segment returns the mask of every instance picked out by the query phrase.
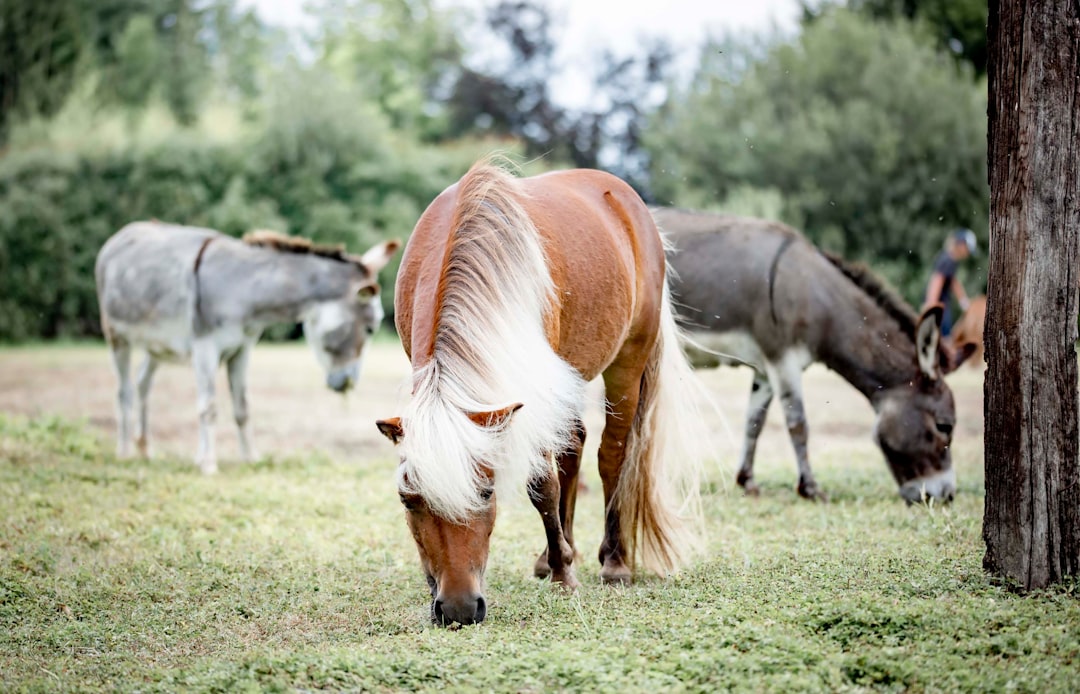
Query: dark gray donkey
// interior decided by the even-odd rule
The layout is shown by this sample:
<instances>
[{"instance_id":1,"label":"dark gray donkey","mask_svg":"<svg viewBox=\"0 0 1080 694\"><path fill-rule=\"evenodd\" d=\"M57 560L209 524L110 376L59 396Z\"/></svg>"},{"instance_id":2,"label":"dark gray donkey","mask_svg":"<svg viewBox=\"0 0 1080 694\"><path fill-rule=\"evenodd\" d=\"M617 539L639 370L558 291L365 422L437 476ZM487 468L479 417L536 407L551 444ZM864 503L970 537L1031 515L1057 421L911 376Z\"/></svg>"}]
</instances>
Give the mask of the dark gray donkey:
<instances>
[{"instance_id":1,"label":"dark gray donkey","mask_svg":"<svg viewBox=\"0 0 1080 694\"><path fill-rule=\"evenodd\" d=\"M930 308L921 317L866 269L819 251L794 229L775 222L670 209L654 209L655 220L677 249L668 257L675 274L672 292L693 344L688 346L689 357L698 367L740 362L755 368L738 480L748 494L759 492L753 477L753 460L757 440L774 393L780 394L799 469L798 493L806 498L825 498L813 477L807 455L807 425L801 394L801 372L816 360L840 374L869 400L877 415L873 436L883 452L903 498L911 502L931 497L948 500L955 494L955 476L949 451L955 420L954 399L942 375L956 368L971 352L970 345L954 353L940 344L941 307Z\"/></svg>"},{"instance_id":2,"label":"dark gray donkey","mask_svg":"<svg viewBox=\"0 0 1080 694\"><path fill-rule=\"evenodd\" d=\"M140 221L126 226L109 239L98 254L95 271L103 331L110 345L119 383L118 406L118 456L129 456L131 443L130 416L133 401L130 362L132 348L142 347L148 353L138 373L136 387L138 414L135 444L142 456L148 454L147 397L158 362L190 360L194 367L198 396L199 438L197 460L203 472L211 475L218 468L211 429L216 418L214 386L216 368L225 362L242 454L247 461L258 458L249 437L245 379L250 352L264 330L274 323L302 321L304 334L327 375L327 385L335 391L346 392L357 380L364 345L383 319L377 276L401 243L385 241L361 256L351 256L338 247L319 247L304 239L264 231L252 232L239 241L213 230Z\"/></svg>"}]
</instances>

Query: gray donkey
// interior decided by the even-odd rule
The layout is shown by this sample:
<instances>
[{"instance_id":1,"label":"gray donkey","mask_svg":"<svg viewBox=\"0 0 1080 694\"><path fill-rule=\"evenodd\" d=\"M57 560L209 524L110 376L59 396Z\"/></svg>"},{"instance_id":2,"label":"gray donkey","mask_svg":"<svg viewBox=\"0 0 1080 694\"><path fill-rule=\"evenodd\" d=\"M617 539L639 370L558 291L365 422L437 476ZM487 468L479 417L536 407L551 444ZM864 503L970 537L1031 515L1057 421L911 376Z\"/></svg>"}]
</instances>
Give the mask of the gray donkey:
<instances>
[{"instance_id":1,"label":"gray donkey","mask_svg":"<svg viewBox=\"0 0 1080 694\"><path fill-rule=\"evenodd\" d=\"M327 375L327 386L342 393L357 381L363 348L382 320L377 275L401 244L395 240L380 243L361 256L348 255L342 248L316 246L307 240L264 231L250 233L241 241L212 230L150 222L136 222L123 227L104 244L97 257L95 272L103 332L109 344L119 382L118 407L118 456L129 456L131 442L130 417L133 399L130 365L132 348L141 347L148 353L138 373L136 386L138 417L134 440L140 455L148 455L147 397L158 362L190 360L194 367L198 397L199 435L197 461L204 473L213 474L217 468L212 429L216 416L214 385L216 368L225 362L242 455L247 461L258 458L249 435L245 377L251 351L261 334L271 324L302 321L304 334Z\"/></svg>"},{"instance_id":2,"label":"gray donkey","mask_svg":"<svg viewBox=\"0 0 1080 694\"><path fill-rule=\"evenodd\" d=\"M755 447L774 393L779 393L799 467L798 494L813 499L826 498L813 477L807 455L807 424L801 393L801 371L817 360L841 375L869 400L877 415L874 434L905 500L912 502L931 497L950 501L957 489L949 451L955 419L954 398L942 375L956 368L972 352L971 344L953 353L940 342L941 308L935 306L919 316L866 269L819 251L794 229L775 222L670 209L653 209L654 218L677 249L668 257L673 269L673 298L689 333L688 354L697 367L739 362L755 368L737 482L751 495L759 492L752 473Z\"/></svg>"}]
</instances>

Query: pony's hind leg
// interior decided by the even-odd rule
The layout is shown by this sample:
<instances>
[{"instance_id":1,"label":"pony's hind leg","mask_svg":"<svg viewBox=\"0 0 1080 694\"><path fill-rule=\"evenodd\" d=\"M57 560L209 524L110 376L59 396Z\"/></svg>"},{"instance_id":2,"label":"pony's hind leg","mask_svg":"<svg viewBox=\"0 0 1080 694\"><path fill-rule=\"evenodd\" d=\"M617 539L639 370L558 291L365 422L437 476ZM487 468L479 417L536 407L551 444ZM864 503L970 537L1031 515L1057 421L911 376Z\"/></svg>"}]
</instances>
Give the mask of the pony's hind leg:
<instances>
[{"instance_id":1,"label":"pony's hind leg","mask_svg":"<svg viewBox=\"0 0 1080 694\"><path fill-rule=\"evenodd\" d=\"M765 375L755 371L751 391L746 419L745 437L741 454L741 462L736 481L748 495L757 496L760 490L753 478L753 467L756 445L766 419L767 412L773 397L773 391L768 379Z\"/></svg>"},{"instance_id":2,"label":"pony's hind leg","mask_svg":"<svg viewBox=\"0 0 1080 694\"><path fill-rule=\"evenodd\" d=\"M139 455L145 458L149 457L148 406L148 398L154 374L158 364L157 360L151 355L147 354L139 370L137 378L137 401L138 419L135 443Z\"/></svg>"},{"instance_id":3,"label":"pony's hind leg","mask_svg":"<svg viewBox=\"0 0 1080 694\"><path fill-rule=\"evenodd\" d=\"M251 443L251 435L248 422L249 416L246 394L246 375L249 359L253 344L248 342L244 347L227 361L227 370L234 417L237 427L241 453L244 460L252 462L258 459L258 455Z\"/></svg>"},{"instance_id":4,"label":"pony's hind leg","mask_svg":"<svg viewBox=\"0 0 1080 694\"><path fill-rule=\"evenodd\" d=\"M115 342L110 345L114 369L118 380L117 403L117 457L128 457L131 453L131 431L130 426L132 403L133 398L130 371L131 346L124 342Z\"/></svg>"},{"instance_id":5,"label":"pony's hind leg","mask_svg":"<svg viewBox=\"0 0 1080 694\"><path fill-rule=\"evenodd\" d=\"M565 537L559 511L559 480L554 470L550 470L544 477L530 483L529 494L534 506L540 514L544 526L548 547L541 559L545 560L552 582L559 583L572 591L579 586L573 570L574 550Z\"/></svg>"},{"instance_id":6,"label":"pony's hind leg","mask_svg":"<svg viewBox=\"0 0 1080 694\"><path fill-rule=\"evenodd\" d=\"M602 581L609 584L629 584L632 579L632 571L626 562L626 549L624 545L620 517L620 510L615 502L615 496L626 455L626 450L639 402L643 365L639 364L632 367L609 367L604 376L607 405L607 413L598 454L599 470L602 482L605 501L605 531L599 554Z\"/></svg>"},{"instance_id":7,"label":"pony's hind leg","mask_svg":"<svg viewBox=\"0 0 1080 694\"><path fill-rule=\"evenodd\" d=\"M583 423L579 420L575 424L570 445L558 458L559 506L558 511L563 535L573 554L576 558L576 547L573 541L573 533L572 529L578 488L578 478L580 467L580 458L584 444L586 434ZM544 578L548 577L552 571L548 558L549 549L545 549L539 556L534 566L534 573L537 577ZM538 508L543 516L544 511Z\"/></svg>"},{"instance_id":8,"label":"pony's hind leg","mask_svg":"<svg viewBox=\"0 0 1080 694\"><path fill-rule=\"evenodd\" d=\"M797 360L786 355L778 365L768 365L770 380L779 392L789 434L796 457L799 475L797 490L800 496L812 500L827 501L827 496L818 486L811 470L808 455L808 430L801 390L801 380L802 366Z\"/></svg>"}]
</instances>

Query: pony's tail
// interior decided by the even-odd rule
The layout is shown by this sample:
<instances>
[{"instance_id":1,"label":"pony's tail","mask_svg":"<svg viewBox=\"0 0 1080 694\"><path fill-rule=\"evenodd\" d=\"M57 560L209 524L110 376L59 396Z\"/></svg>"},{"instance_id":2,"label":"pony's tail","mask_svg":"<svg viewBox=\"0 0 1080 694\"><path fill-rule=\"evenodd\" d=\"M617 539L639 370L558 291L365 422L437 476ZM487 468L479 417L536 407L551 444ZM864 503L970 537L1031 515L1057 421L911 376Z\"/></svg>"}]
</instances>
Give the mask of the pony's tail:
<instances>
[{"instance_id":1,"label":"pony's tail","mask_svg":"<svg viewBox=\"0 0 1080 694\"><path fill-rule=\"evenodd\" d=\"M680 348L680 332L672 312L669 288L665 282L659 334L642 377L639 402L627 443L626 455L614 497L629 565L633 567L637 556L646 568L664 576L676 570L701 548L703 529L700 489L702 470L700 451L704 433L697 401L703 388Z\"/></svg>"}]
</instances>

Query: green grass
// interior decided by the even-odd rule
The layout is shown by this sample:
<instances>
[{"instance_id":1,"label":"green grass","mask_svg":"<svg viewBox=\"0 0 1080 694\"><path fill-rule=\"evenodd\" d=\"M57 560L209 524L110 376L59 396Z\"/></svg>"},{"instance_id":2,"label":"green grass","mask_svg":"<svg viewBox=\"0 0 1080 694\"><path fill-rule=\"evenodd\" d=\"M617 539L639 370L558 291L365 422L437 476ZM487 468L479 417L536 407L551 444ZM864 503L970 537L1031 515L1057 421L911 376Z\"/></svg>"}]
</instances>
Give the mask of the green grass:
<instances>
[{"instance_id":1,"label":"green grass","mask_svg":"<svg viewBox=\"0 0 1080 694\"><path fill-rule=\"evenodd\" d=\"M336 460L320 453L225 467L218 477L204 479L186 460L116 461L96 434L76 422L0 417L0 690L244 691L271 690L713 691L717 690L1080 691L1080 608L1073 585L1025 597L993 584L981 571L981 482L975 473L962 475L961 495L951 507L909 508L901 503L879 460L850 466L840 450L818 456L819 479L833 496L828 506L798 501L790 487L790 470L762 471L763 498L753 501L723 490L707 498L710 538L708 556L673 579L642 578L630 589L598 585L599 498L593 490L579 503L580 592L570 596L528 576L543 535L531 507L500 510L488 576L489 619L481 625L452 631L429 624L427 593L393 488L392 456L360 461Z\"/></svg>"}]
</instances>

